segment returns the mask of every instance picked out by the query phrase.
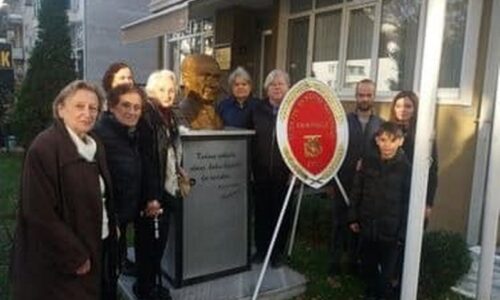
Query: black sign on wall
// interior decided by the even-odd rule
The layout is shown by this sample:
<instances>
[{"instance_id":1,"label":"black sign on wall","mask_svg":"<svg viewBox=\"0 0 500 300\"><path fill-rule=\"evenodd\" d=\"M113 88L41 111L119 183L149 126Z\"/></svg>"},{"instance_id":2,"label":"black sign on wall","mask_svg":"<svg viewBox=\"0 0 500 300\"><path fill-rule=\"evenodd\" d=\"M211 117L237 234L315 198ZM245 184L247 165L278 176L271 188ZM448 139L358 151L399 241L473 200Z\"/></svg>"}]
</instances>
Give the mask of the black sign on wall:
<instances>
[{"instance_id":1,"label":"black sign on wall","mask_svg":"<svg viewBox=\"0 0 500 300\"><path fill-rule=\"evenodd\" d=\"M7 90L13 93L14 87L14 71L12 55L12 48L10 44L0 43L0 90Z\"/></svg>"}]
</instances>

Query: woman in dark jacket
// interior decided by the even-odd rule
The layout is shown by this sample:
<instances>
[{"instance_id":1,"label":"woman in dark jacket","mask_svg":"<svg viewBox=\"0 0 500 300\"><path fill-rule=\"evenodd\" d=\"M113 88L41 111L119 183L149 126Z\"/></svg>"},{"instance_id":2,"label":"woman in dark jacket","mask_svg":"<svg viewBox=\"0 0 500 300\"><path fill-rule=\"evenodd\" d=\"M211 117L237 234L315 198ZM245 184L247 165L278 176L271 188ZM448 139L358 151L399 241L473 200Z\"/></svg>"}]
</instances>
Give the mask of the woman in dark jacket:
<instances>
[{"instance_id":1,"label":"woman in dark jacket","mask_svg":"<svg viewBox=\"0 0 500 300\"><path fill-rule=\"evenodd\" d=\"M130 274L133 270L126 259L127 251L127 225L135 220L139 215L139 203L141 196L141 160L138 149L138 141L136 129L146 97L145 93L138 86L120 85L109 91L107 96L109 111L103 113L96 125L94 131L100 138L105 146L107 162L113 184L113 190L120 232L122 233L119 239L119 261L123 272Z\"/></svg>"},{"instance_id":2,"label":"woman in dark jacket","mask_svg":"<svg viewBox=\"0 0 500 300\"><path fill-rule=\"evenodd\" d=\"M137 233L138 238L136 252L136 259L138 270L138 276L134 291L138 299L146 299L158 297L154 299L170 299L169 291L156 284L156 278L159 274L161 259L167 239L168 229L168 216L173 203L180 199L180 190L177 176L180 171L181 146L179 133L172 109L176 94L176 79L173 72L165 70L152 73L148 79L146 90L149 99L145 106L144 112L139 124L140 148L143 167L143 193L140 208L143 216L138 220ZM155 219L158 226L156 230L159 234L155 239Z\"/></svg>"},{"instance_id":3,"label":"woman in dark jacket","mask_svg":"<svg viewBox=\"0 0 500 300\"><path fill-rule=\"evenodd\" d=\"M38 135L27 151L22 176L21 190L11 273L12 283L13 299L89 299L116 299L113 249L116 250L116 226L112 199L112 192L103 147L90 131L102 106L103 98L96 86L83 81L74 81L63 89L54 101L53 108L55 124Z\"/></svg>"},{"instance_id":4,"label":"woman in dark jacket","mask_svg":"<svg viewBox=\"0 0 500 300\"><path fill-rule=\"evenodd\" d=\"M390 121L399 124L403 130L405 137L402 148L407 156L410 162L413 163L413 157L415 144L416 124L418 108L418 97L413 91L402 91L395 96L392 103ZM436 142L434 138L431 152L427 194L426 203L426 209L425 214L426 220L430 217L438 182L438 162Z\"/></svg>"},{"instance_id":5,"label":"woman in dark jacket","mask_svg":"<svg viewBox=\"0 0 500 300\"><path fill-rule=\"evenodd\" d=\"M258 263L264 259L285 198L287 185L290 175L289 170L281 156L276 137L276 118L279 107L290 85L288 74L280 70L272 70L266 78L265 83L268 98L264 99L256 105L252 118L255 130L255 134L252 144L252 165L255 184L255 219L254 234L256 250L253 260ZM281 266L290 225L290 215L288 210L279 233L271 258L271 266L275 268Z\"/></svg>"},{"instance_id":6,"label":"woman in dark jacket","mask_svg":"<svg viewBox=\"0 0 500 300\"><path fill-rule=\"evenodd\" d=\"M221 101L217 107L217 111L222 120L223 120L224 126L228 126L242 128L250 128L252 125L252 111L258 100L252 96L252 81L248 72L243 67L238 67L229 75L228 82L231 92L231 96Z\"/></svg>"}]
</instances>

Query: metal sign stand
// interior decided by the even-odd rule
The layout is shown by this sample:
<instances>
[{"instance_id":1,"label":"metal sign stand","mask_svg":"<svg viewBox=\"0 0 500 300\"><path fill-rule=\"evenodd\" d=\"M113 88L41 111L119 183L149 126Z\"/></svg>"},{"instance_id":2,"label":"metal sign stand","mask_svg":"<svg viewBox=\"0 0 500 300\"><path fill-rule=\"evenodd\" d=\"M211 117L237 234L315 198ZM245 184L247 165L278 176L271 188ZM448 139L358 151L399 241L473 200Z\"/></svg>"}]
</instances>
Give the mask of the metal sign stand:
<instances>
[{"instance_id":1,"label":"metal sign stand","mask_svg":"<svg viewBox=\"0 0 500 300\"><path fill-rule=\"evenodd\" d=\"M285 213L296 181L297 177L294 175L290 183L278 220L267 252L258 280L251 300L256 300L266 271L268 266L272 251L274 247Z\"/></svg>"}]
</instances>

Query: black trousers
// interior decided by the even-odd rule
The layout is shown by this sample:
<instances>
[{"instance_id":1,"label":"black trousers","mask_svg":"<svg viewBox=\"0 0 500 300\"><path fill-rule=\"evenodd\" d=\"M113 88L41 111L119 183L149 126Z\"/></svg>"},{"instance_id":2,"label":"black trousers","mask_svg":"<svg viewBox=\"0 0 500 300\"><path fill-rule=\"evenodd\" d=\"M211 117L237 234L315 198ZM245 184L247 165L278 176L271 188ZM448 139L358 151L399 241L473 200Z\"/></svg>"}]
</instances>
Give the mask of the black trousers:
<instances>
[{"instance_id":1,"label":"black trousers","mask_svg":"<svg viewBox=\"0 0 500 300\"><path fill-rule=\"evenodd\" d=\"M135 253L137 272L137 287L140 293L147 293L156 286L158 276L161 276L161 261L167 241L169 225L169 213L167 209L158 219L158 225L159 237L155 238L155 223L153 218L147 217L139 217L135 223Z\"/></svg>"},{"instance_id":2,"label":"black trousers","mask_svg":"<svg viewBox=\"0 0 500 300\"><path fill-rule=\"evenodd\" d=\"M120 222L119 224L120 236L118 240L118 268L121 270L127 258L127 231L128 225L132 223L133 222ZM134 247L135 245L135 234L134 236ZM135 222L134 225L135 227Z\"/></svg>"},{"instance_id":3,"label":"black trousers","mask_svg":"<svg viewBox=\"0 0 500 300\"><path fill-rule=\"evenodd\" d=\"M267 182L265 183L257 183L255 186L254 209L254 234L255 244L258 256L265 257L280 213L284 202L288 186L287 182ZM272 254L271 259L276 260L281 258L285 252L285 249L291 225L292 205L292 201L290 201L279 232Z\"/></svg>"},{"instance_id":4,"label":"black trousers","mask_svg":"<svg viewBox=\"0 0 500 300\"><path fill-rule=\"evenodd\" d=\"M116 239L114 242L112 237L108 237L102 241L101 269L101 300L112 300L117 299L117 285L116 262Z\"/></svg>"},{"instance_id":5,"label":"black trousers","mask_svg":"<svg viewBox=\"0 0 500 300\"><path fill-rule=\"evenodd\" d=\"M366 296L374 296L378 298L395 299L393 293L391 282L393 280L396 273L396 267L399 254L399 247L396 240L392 241L370 240L361 238L361 254L362 274L367 286Z\"/></svg>"},{"instance_id":6,"label":"black trousers","mask_svg":"<svg viewBox=\"0 0 500 300\"><path fill-rule=\"evenodd\" d=\"M347 218L348 208L343 199L342 196L337 196L333 198L332 209L332 228L330 244L330 264L329 275L334 276L338 275L342 272L341 263L344 256L346 257L348 268L348 272L355 275L359 270L359 258L358 235L349 229Z\"/></svg>"}]
</instances>

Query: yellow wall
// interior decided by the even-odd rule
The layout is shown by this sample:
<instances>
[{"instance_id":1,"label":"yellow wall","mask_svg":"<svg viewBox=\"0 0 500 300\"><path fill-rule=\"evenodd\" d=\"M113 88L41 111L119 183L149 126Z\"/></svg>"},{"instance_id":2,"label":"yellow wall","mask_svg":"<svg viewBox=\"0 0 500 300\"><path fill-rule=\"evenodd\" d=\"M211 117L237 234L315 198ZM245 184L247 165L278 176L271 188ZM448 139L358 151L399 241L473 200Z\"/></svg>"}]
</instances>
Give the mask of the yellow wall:
<instances>
[{"instance_id":1,"label":"yellow wall","mask_svg":"<svg viewBox=\"0 0 500 300\"><path fill-rule=\"evenodd\" d=\"M478 116L485 66L489 26L491 1L484 1L484 6L477 64L476 70L468 70L476 74L474 86L473 100L471 106L438 105L436 112L436 137L438 152L439 171L438 176L438 188L429 226L429 230L440 229L450 230L466 234L473 175L476 141L476 120ZM382 118L389 119L390 103L377 103L375 110ZM354 102L342 102L347 112L352 111L354 107Z\"/></svg>"}]
</instances>

